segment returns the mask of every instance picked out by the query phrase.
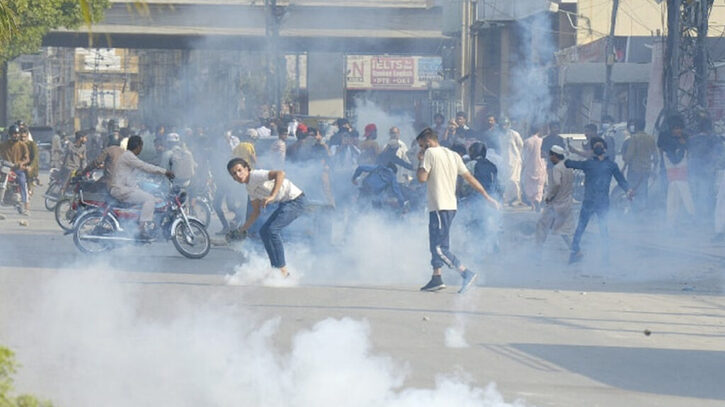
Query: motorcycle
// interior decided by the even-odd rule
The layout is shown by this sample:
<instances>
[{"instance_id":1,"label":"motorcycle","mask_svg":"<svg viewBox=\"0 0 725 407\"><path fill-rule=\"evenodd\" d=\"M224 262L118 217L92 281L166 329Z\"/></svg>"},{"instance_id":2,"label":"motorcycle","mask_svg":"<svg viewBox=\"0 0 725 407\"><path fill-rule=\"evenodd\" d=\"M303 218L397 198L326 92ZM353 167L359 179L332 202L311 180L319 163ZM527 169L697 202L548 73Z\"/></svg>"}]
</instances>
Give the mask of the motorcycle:
<instances>
[{"instance_id":1,"label":"motorcycle","mask_svg":"<svg viewBox=\"0 0 725 407\"><path fill-rule=\"evenodd\" d=\"M65 180L66 173L60 169L52 168L49 173L49 184L44 196L44 202L45 208L49 211L53 211L58 202L65 197L59 196Z\"/></svg>"},{"instance_id":2,"label":"motorcycle","mask_svg":"<svg viewBox=\"0 0 725 407\"><path fill-rule=\"evenodd\" d=\"M4 160L0 160L0 203L5 206L14 206L20 214L22 212L22 208L21 204L22 198L20 186L16 181L16 175L13 169L15 164Z\"/></svg>"},{"instance_id":3,"label":"motorcycle","mask_svg":"<svg viewBox=\"0 0 725 407\"><path fill-rule=\"evenodd\" d=\"M213 198L216 190L213 178L210 172L208 171L202 186L193 188L188 188L191 196L185 203L185 209L192 217L196 217L198 219L207 227L209 226L211 219Z\"/></svg>"},{"instance_id":4,"label":"motorcycle","mask_svg":"<svg viewBox=\"0 0 725 407\"><path fill-rule=\"evenodd\" d=\"M98 184L97 180L90 174L82 174L71 178L68 189L73 191L70 197L64 198L57 202L54 211L56 221L61 228L68 234L73 231L73 226L77 217L88 210L102 208L104 203L110 199L104 184Z\"/></svg>"},{"instance_id":5,"label":"motorcycle","mask_svg":"<svg viewBox=\"0 0 725 407\"><path fill-rule=\"evenodd\" d=\"M158 197L165 195L155 208L154 217L155 228L150 232L151 238L143 238L137 235L138 230L137 226L141 207L123 203L113 200L91 210L86 211L76 218L73 227L73 240L77 248L84 253L95 254L105 252L128 243L147 244L162 240L171 240L178 251L187 258L199 259L207 256L211 245L208 233L200 220L188 216L184 210L184 202L188 196L178 188L172 188L167 194L161 194L161 186L149 187L149 183L142 183L142 187Z\"/></svg>"}]
</instances>

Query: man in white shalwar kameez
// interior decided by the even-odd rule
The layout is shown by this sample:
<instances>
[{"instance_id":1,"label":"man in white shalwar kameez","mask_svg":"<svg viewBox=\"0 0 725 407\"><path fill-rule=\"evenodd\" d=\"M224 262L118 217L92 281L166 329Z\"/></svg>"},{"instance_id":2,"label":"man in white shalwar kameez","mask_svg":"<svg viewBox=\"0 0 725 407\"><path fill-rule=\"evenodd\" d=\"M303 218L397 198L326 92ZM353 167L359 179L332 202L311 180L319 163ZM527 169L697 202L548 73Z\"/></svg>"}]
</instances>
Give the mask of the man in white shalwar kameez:
<instances>
[{"instance_id":1,"label":"man in white shalwar kameez","mask_svg":"<svg viewBox=\"0 0 725 407\"><path fill-rule=\"evenodd\" d=\"M501 153L503 158L503 162L500 168L500 175L504 188L503 202L513 205L516 204L521 204L521 188L520 184L522 167L522 159L523 141L519 133L511 128L511 121L506 117L502 122L502 128L504 131L501 138Z\"/></svg>"}]
</instances>

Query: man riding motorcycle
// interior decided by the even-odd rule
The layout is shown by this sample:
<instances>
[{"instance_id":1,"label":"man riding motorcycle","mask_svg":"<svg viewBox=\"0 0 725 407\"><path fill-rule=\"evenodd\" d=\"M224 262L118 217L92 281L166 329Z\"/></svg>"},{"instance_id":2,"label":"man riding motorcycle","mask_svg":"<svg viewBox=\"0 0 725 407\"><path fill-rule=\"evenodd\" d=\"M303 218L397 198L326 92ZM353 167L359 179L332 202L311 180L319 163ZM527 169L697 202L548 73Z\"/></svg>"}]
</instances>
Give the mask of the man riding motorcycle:
<instances>
[{"instance_id":1,"label":"man riding motorcycle","mask_svg":"<svg viewBox=\"0 0 725 407\"><path fill-rule=\"evenodd\" d=\"M82 169L86 164L86 147L87 137L85 133L80 131L75 133L74 143L69 145L64 158L62 166L65 173L65 179L60 192L60 197L63 197L72 177L76 175L78 171Z\"/></svg>"},{"instance_id":2,"label":"man riding motorcycle","mask_svg":"<svg viewBox=\"0 0 725 407\"><path fill-rule=\"evenodd\" d=\"M92 191L110 191L111 185L111 181L114 177L117 160L126 150L120 146L120 140L109 135L108 146L99 154L99 156L80 172L84 174L88 173L98 168L103 168L103 175L92 187Z\"/></svg>"},{"instance_id":3,"label":"man riding motorcycle","mask_svg":"<svg viewBox=\"0 0 725 407\"><path fill-rule=\"evenodd\" d=\"M28 192L28 180L27 176L30 162L30 154L27 145L20 140L20 128L16 125L11 125L8 130L9 140L3 143L0 147L2 158L14 164L14 169L16 176L16 180L21 188L22 206L19 210L21 214L28 215L30 210Z\"/></svg>"},{"instance_id":4,"label":"man riding motorcycle","mask_svg":"<svg viewBox=\"0 0 725 407\"><path fill-rule=\"evenodd\" d=\"M137 171L141 171L153 174L161 174L166 175L169 179L174 179L174 173L165 169L145 162L137 157L143 149L143 142L140 136L135 135L128 138L127 149L117 160L110 184L110 192L111 196L120 201L126 203L142 205L141 212L139 219L139 225L140 229L139 238L144 239L151 239L151 230L155 227L152 222L155 202L154 196L140 189L137 183L136 177Z\"/></svg>"}]
</instances>

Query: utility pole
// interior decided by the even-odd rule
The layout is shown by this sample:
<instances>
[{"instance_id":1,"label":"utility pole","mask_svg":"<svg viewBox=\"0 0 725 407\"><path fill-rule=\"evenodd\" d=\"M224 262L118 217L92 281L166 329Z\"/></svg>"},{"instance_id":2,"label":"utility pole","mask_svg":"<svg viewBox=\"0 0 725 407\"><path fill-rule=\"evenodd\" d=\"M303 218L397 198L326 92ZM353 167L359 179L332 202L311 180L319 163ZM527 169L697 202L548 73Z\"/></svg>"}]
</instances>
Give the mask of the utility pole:
<instances>
[{"instance_id":1,"label":"utility pole","mask_svg":"<svg viewBox=\"0 0 725 407\"><path fill-rule=\"evenodd\" d=\"M680 26L681 0L667 0L667 33L665 54L664 75L664 110L667 115L672 114L678 110L678 98L680 66L680 57L679 53L680 49L681 30Z\"/></svg>"},{"instance_id":2,"label":"utility pole","mask_svg":"<svg viewBox=\"0 0 725 407\"><path fill-rule=\"evenodd\" d=\"M708 102L707 98L710 64L706 42L709 16L714 0L687 1L677 0L667 0L668 13L667 18L667 25L668 29L665 54L664 77L664 111L666 115L677 114L682 114L689 125L696 125L700 117L707 115Z\"/></svg>"},{"instance_id":3,"label":"utility pole","mask_svg":"<svg viewBox=\"0 0 725 407\"><path fill-rule=\"evenodd\" d=\"M613 66L615 61L614 50L614 40L619 0L614 0L612 8L610 27L610 32L607 41L605 50L606 80L603 95L603 99L601 115L602 121L607 114L611 97L613 92L612 77Z\"/></svg>"},{"instance_id":4,"label":"utility pole","mask_svg":"<svg viewBox=\"0 0 725 407\"><path fill-rule=\"evenodd\" d=\"M696 9L694 10L696 18L697 32L697 37L695 40L695 53L694 57L695 79L695 102L703 111L707 106L707 94L709 74L708 66L709 62L708 54L706 46L706 41L708 30L709 11L713 1L701 0L695 5Z\"/></svg>"},{"instance_id":5,"label":"utility pole","mask_svg":"<svg viewBox=\"0 0 725 407\"><path fill-rule=\"evenodd\" d=\"M268 54L268 63L270 71L268 72L267 83L270 99L273 105L274 116L280 115L281 111L282 87L281 82L281 69L279 43L279 28L284 12L277 5L277 0L265 0L265 30L267 42Z\"/></svg>"}]
</instances>

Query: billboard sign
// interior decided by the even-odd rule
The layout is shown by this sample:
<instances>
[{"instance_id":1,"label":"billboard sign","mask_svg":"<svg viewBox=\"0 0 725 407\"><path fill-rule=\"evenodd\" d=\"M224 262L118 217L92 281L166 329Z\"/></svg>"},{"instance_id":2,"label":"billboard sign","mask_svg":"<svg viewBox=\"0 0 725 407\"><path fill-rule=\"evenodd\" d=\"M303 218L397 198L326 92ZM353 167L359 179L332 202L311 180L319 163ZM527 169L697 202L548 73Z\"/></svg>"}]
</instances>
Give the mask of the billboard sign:
<instances>
[{"instance_id":1,"label":"billboard sign","mask_svg":"<svg viewBox=\"0 0 725 407\"><path fill-rule=\"evenodd\" d=\"M399 90L423 90L428 89L430 81L441 80L442 61L440 57L393 56L347 55L346 81L347 89L356 89L365 90L376 89Z\"/></svg>"}]
</instances>

